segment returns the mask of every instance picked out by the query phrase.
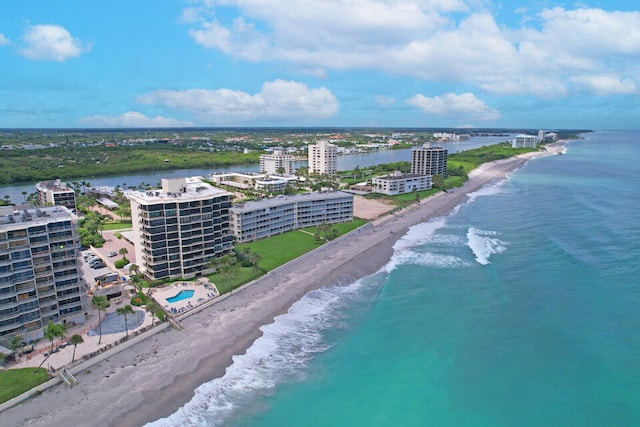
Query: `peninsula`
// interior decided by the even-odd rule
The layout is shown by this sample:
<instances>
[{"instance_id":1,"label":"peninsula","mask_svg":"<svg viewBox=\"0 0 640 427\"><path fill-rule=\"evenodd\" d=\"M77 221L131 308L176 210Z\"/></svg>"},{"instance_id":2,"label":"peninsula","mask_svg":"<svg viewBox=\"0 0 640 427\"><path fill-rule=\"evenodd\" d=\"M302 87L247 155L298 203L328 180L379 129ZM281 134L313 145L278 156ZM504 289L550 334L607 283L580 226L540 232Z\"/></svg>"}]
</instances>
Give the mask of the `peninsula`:
<instances>
[{"instance_id":1,"label":"peninsula","mask_svg":"<svg viewBox=\"0 0 640 427\"><path fill-rule=\"evenodd\" d=\"M469 174L469 180L461 187L449 192L441 192L394 214L382 216L344 237L334 240L270 273L257 281L221 298L212 307L183 320L184 330L167 329L101 362L90 369L77 374L78 385L74 388L54 387L28 401L2 413L3 425L52 426L80 425L87 426L138 426L170 415L192 398L196 387L224 374L234 355L243 354L261 334L260 326L271 323L275 316L286 312L292 304L314 289L333 284L348 283L376 272L386 264L392 255L395 242L412 226L449 213L470 194L488 183L503 179L510 172L536 157L562 152L564 143L548 144L546 153L535 152L481 165Z\"/></svg>"}]
</instances>

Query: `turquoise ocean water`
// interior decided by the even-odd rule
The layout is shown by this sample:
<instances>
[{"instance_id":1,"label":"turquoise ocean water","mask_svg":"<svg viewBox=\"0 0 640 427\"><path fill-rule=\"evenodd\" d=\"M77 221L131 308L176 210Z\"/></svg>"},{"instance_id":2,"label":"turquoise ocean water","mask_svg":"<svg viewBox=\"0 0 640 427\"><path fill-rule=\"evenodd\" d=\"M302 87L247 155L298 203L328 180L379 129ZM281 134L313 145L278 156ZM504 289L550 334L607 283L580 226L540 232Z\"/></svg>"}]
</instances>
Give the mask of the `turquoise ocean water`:
<instances>
[{"instance_id":1,"label":"turquoise ocean water","mask_svg":"<svg viewBox=\"0 0 640 427\"><path fill-rule=\"evenodd\" d=\"M395 254L383 271L354 283L327 288L310 293L271 325L263 326L264 335L242 356L237 356L224 377L198 387L194 399L170 417L151 424L161 426L461 426L640 426L640 132L602 132L584 135L586 139L570 143L565 155L534 159L500 183L494 183L473 194L451 214L414 227L395 247Z\"/></svg>"}]
</instances>

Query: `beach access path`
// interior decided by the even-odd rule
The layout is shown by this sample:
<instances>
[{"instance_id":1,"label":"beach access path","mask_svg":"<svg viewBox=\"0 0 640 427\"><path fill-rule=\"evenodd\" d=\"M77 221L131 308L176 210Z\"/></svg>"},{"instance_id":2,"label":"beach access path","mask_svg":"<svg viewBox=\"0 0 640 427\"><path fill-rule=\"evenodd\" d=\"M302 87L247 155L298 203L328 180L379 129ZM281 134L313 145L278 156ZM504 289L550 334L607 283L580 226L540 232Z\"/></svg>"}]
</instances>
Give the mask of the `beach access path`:
<instances>
[{"instance_id":1,"label":"beach access path","mask_svg":"<svg viewBox=\"0 0 640 427\"><path fill-rule=\"evenodd\" d=\"M215 378L223 376L234 355L242 354L261 335L260 326L271 323L275 316L286 312L290 306L310 291L331 284L348 283L376 272L390 260L395 242L412 226L449 213L470 194L488 183L501 179L530 159L563 150L563 144L549 144L547 153L530 153L512 158L484 164L471 172L464 186L447 193L441 192L400 211L379 218L271 272L253 283L222 297L209 308L182 320L185 329L181 331L169 328L103 361L86 371L77 374L78 385L72 389L62 386L54 387L31 399L0 414L2 425L55 427L72 425L93 426L140 426L173 413L193 397L195 388Z\"/></svg>"}]
</instances>

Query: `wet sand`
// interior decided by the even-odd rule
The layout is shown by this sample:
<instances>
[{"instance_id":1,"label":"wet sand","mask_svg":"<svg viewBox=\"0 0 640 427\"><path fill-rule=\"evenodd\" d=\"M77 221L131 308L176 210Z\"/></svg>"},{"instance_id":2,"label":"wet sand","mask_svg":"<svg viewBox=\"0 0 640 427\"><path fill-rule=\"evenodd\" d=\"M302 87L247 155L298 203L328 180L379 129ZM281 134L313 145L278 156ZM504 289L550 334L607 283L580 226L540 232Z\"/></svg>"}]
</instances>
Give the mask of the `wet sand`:
<instances>
[{"instance_id":1,"label":"wet sand","mask_svg":"<svg viewBox=\"0 0 640 427\"><path fill-rule=\"evenodd\" d=\"M411 226L448 213L471 193L488 183L504 178L508 173L521 166L529 159L543 155L538 152L485 164L470 173L469 179L464 186L448 193L442 192L401 211L378 218L350 234L327 244L270 273L258 281L220 299L216 304L184 320L185 331L169 328L77 375L78 385L71 389L60 385L44 391L41 395L0 414L3 425L56 426L80 425L85 426L140 426L173 413L193 397L195 388L201 384L223 375L232 362L232 355L241 354L261 335L260 326L271 323L275 316L286 312L290 306L311 290L335 283L348 283L376 272L388 262L393 253L393 245ZM562 145L549 148L555 152L562 150Z\"/></svg>"}]
</instances>

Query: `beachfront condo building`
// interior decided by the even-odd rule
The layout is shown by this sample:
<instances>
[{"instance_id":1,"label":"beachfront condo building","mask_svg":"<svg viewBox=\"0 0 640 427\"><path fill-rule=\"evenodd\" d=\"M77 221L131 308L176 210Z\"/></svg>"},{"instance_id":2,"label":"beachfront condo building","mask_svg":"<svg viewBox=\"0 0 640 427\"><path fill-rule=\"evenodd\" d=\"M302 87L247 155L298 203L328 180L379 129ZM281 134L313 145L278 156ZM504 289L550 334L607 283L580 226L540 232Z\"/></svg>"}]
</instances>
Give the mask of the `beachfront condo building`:
<instances>
[{"instance_id":1,"label":"beachfront condo building","mask_svg":"<svg viewBox=\"0 0 640 427\"><path fill-rule=\"evenodd\" d=\"M37 182L36 189L38 204L41 206L53 205L58 206L63 206L71 210L72 212L76 212L76 202L75 191L59 179L54 180Z\"/></svg>"},{"instance_id":2,"label":"beachfront condo building","mask_svg":"<svg viewBox=\"0 0 640 427\"><path fill-rule=\"evenodd\" d=\"M414 147L411 151L411 173L421 175L440 175L446 178L447 172L447 164L448 150L441 147L432 147L428 144L424 144L423 147Z\"/></svg>"},{"instance_id":3,"label":"beachfront condo building","mask_svg":"<svg viewBox=\"0 0 640 427\"><path fill-rule=\"evenodd\" d=\"M353 220L353 194L338 191L332 192L317 192L291 196L281 196L255 201L246 202L240 206L234 206L230 211L232 219L232 229L237 242L242 243L253 241L300 228L314 226L325 223L331 224L333 223L348 222Z\"/></svg>"},{"instance_id":4,"label":"beachfront condo building","mask_svg":"<svg viewBox=\"0 0 640 427\"><path fill-rule=\"evenodd\" d=\"M268 175L295 175L295 160L294 156L287 154L281 149L274 149L273 153L269 154L262 154L260 157L260 171Z\"/></svg>"},{"instance_id":5,"label":"beachfront condo building","mask_svg":"<svg viewBox=\"0 0 640 427\"><path fill-rule=\"evenodd\" d=\"M533 135L519 134L514 139L512 144L512 148L535 148L538 142L538 137Z\"/></svg>"},{"instance_id":6,"label":"beachfront condo building","mask_svg":"<svg viewBox=\"0 0 640 427\"><path fill-rule=\"evenodd\" d=\"M213 258L221 256L232 249L233 237L230 230L229 219L229 209L231 205L232 193L214 187L202 181L200 177L186 178L162 179L162 188L157 190L141 191L124 191L130 201L133 226L133 237L137 263L141 273L151 280L185 278L197 277L213 271L210 262Z\"/></svg>"},{"instance_id":7,"label":"beachfront condo building","mask_svg":"<svg viewBox=\"0 0 640 427\"><path fill-rule=\"evenodd\" d=\"M337 159L338 147L326 141L319 141L315 144L308 146L308 170L309 174L313 174L333 176L337 175Z\"/></svg>"},{"instance_id":8,"label":"beachfront condo building","mask_svg":"<svg viewBox=\"0 0 640 427\"><path fill-rule=\"evenodd\" d=\"M398 174L372 178L372 191L376 193L380 193L388 195L394 195L410 193L416 191L427 190L432 188L432 175L407 174Z\"/></svg>"},{"instance_id":9,"label":"beachfront condo building","mask_svg":"<svg viewBox=\"0 0 640 427\"><path fill-rule=\"evenodd\" d=\"M85 286L79 265L78 256L80 249L80 239L77 226L78 217L65 207L47 207L24 209L15 212L13 206L2 206L0 210L0 341L8 340L19 333L27 343L43 337L43 328L49 322L71 324L84 323Z\"/></svg>"}]
</instances>

